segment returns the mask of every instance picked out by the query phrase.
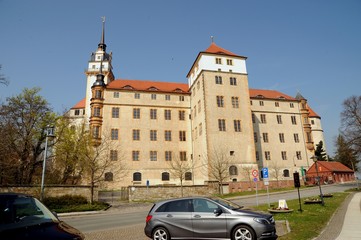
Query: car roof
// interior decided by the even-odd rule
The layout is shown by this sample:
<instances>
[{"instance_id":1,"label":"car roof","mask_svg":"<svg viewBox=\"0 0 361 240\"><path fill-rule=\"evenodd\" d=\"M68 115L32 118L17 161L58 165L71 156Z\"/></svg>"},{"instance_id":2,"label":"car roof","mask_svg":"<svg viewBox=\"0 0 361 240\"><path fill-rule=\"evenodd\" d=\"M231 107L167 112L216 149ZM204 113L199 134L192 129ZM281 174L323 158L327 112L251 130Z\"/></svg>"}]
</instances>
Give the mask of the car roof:
<instances>
[{"instance_id":1,"label":"car roof","mask_svg":"<svg viewBox=\"0 0 361 240\"><path fill-rule=\"evenodd\" d=\"M187 197L173 198L161 200L162 201L155 202L155 204L159 204L172 201L184 200L197 199L206 199L213 200L209 197L205 196L189 196Z\"/></svg>"},{"instance_id":2,"label":"car roof","mask_svg":"<svg viewBox=\"0 0 361 240\"><path fill-rule=\"evenodd\" d=\"M3 193L5 192L1 193L0 192L0 197L10 197L14 198L19 197L30 197L32 196L27 194L21 193L9 192Z\"/></svg>"}]
</instances>

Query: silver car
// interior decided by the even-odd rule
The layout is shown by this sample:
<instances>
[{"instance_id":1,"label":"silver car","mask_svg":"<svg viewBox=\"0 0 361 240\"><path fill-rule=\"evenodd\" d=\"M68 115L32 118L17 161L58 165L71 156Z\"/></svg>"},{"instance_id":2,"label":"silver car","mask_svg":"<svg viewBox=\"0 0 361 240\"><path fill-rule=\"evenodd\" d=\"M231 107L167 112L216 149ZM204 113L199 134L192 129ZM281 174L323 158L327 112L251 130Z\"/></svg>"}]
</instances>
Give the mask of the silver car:
<instances>
[{"instance_id":1,"label":"silver car","mask_svg":"<svg viewBox=\"0 0 361 240\"><path fill-rule=\"evenodd\" d=\"M269 214L265 214L251 211L243 210L236 204L226 200L218 198L194 197L188 198L181 198L162 201L154 204L150 210L146 218L146 225L144 230L146 235L154 240L187 239L221 239L244 240L267 239L277 239L274 217Z\"/></svg>"}]
</instances>

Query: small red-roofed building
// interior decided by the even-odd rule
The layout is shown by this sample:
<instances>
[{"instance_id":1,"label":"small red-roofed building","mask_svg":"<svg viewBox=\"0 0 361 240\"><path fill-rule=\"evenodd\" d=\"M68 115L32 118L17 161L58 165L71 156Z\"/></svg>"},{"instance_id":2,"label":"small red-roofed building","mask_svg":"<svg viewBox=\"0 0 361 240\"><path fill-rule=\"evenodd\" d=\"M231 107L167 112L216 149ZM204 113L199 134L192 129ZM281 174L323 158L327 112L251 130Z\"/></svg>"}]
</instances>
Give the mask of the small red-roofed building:
<instances>
[{"instance_id":1,"label":"small red-roofed building","mask_svg":"<svg viewBox=\"0 0 361 240\"><path fill-rule=\"evenodd\" d=\"M343 164L339 162L323 161L317 161L318 173L320 178L321 184L338 183L342 183L346 182L355 181L355 176L354 171ZM314 162L311 167L307 170L306 177L306 179L307 183L313 185L317 183L317 176L316 165Z\"/></svg>"}]
</instances>

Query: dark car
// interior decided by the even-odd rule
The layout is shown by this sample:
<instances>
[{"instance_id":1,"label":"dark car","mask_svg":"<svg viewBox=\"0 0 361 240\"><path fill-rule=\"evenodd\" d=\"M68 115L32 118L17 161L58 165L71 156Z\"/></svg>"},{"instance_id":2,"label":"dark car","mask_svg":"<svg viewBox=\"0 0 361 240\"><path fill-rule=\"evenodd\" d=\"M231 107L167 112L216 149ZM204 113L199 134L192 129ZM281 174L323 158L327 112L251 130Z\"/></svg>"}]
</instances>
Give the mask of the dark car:
<instances>
[{"instance_id":1,"label":"dark car","mask_svg":"<svg viewBox=\"0 0 361 240\"><path fill-rule=\"evenodd\" d=\"M29 239L44 240L42 239L53 240L68 239L77 240L84 239L84 235L76 229L61 221L37 199L29 195L12 193L0 193L0 239L5 240L9 239L14 240L18 239L24 240Z\"/></svg>"},{"instance_id":2,"label":"dark car","mask_svg":"<svg viewBox=\"0 0 361 240\"><path fill-rule=\"evenodd\" d=\"M146 218L145 235L155 240L184 239L223 239L242 240L271 239L277 239L275 224L273 215L244 210L239 206L229 201L218 198L193 197L181 198L162 201L154 204Z\"/></svg>"}]
</instances>

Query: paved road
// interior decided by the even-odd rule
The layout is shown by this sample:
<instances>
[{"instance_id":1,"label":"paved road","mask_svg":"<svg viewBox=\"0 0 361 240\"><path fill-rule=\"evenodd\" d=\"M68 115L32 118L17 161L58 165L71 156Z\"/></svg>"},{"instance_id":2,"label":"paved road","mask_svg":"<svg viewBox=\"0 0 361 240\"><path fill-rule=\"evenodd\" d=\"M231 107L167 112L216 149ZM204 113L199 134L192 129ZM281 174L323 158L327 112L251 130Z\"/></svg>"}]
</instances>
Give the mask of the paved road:
<instances>
[{"instance_id":1,"label":"paved road","mask_svg":"<svg viewBox=\"0 0 361 240\"><path fill-rule=\"evenodd\" d=\"M85 233L87 238L91 240L104 239L125 239L130 240L135 239L140 240L147 239L143 233L145 218L152 204L141 204L143 205L135 204L137 205L118 206L114 207L111 211L98 214L71 216L67 217L62 215L61 219ZM284 199L289 200L298 198L297 190L296 190L285 193L274 193L269 195L270 202L278 202L279 199ZM356 186L353 184L344 184L340 185L332 185L322 186L322 192L324 193L341 192ZM255 195L251 196L236 198L231 200L246 207L253 206L257 203ZM319 187L313 187L308 189L304 189L301 191L301 198L306 197L315 196L319 194ZM259 204L263 204L268 203L268 195L259 195L257 198Z\"/></svg>"}]
</instances>

